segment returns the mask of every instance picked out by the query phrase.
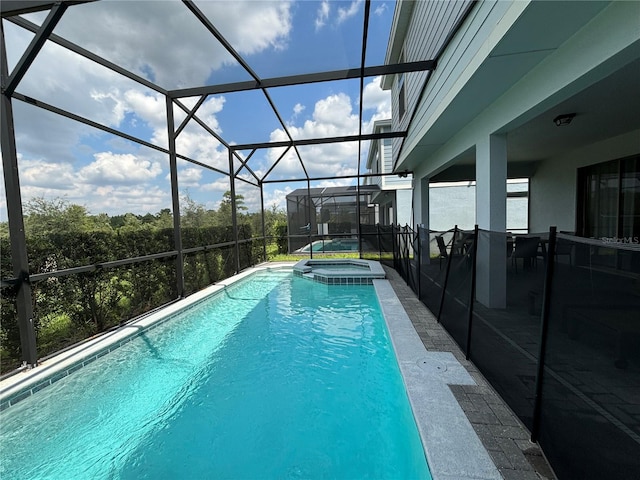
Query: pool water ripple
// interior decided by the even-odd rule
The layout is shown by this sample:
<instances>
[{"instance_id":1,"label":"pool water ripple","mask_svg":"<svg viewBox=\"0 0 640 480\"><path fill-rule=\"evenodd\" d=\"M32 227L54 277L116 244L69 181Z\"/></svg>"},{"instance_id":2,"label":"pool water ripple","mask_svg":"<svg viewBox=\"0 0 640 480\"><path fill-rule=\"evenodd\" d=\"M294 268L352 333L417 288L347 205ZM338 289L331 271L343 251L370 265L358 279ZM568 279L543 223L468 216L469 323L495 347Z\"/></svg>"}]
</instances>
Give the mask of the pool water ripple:
<instances>
[{"instance_id":1,"label":"pool water ripple","mask_svg":"<svg viewBox=\"0 0 640 480\"><path fill-rule=\"evenodd\" d=\"M114 478L127 479L186 478L430 478L418 433L372 286L354 286L347 289L313 283L290 274L286 276L255 275L216 298L150 330L111 353L1 413L2 428L0 477L13 479L64 478Z\"/></svg>"}]
</instances>

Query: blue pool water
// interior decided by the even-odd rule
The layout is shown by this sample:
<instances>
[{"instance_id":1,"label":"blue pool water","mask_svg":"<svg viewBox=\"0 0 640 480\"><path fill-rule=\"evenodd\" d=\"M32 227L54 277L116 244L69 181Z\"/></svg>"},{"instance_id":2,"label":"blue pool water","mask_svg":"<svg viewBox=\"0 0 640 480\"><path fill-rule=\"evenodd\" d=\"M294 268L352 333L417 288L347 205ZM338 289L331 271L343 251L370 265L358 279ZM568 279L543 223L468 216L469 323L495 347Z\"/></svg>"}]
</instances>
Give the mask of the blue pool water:
<instances>
[{"instance_id":1,"label":"blue pool water","mask_svg":"<svg viewBox=\"0 0 640 480\"><path fill-rule=\"evenodd\" d=\"M0 413L0 479L162 479L189 478L244 479L319 478L431 479L420 441L373 286L327 286L296 277L289 272L258 274L148 331L119 348Z\"/></svg>"}]
</instances>

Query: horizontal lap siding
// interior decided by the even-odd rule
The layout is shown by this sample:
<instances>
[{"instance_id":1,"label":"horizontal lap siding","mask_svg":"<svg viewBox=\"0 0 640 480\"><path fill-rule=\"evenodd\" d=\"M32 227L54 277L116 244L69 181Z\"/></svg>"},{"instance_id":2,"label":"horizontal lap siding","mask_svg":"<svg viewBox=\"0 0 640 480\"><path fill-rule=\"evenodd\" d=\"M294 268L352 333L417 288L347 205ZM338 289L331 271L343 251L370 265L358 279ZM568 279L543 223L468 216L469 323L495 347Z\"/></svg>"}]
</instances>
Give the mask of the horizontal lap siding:
<instances>
[{"instance_id":1,"label":"horizontal lap siding","mask_svg":"<svg viewBox=\"0 0 640 480\"><path fill-rule=\"evenodd\" d=\"M383 147L383 156L382 160L383 164L383 172L389 173L392 172L393 164L393 159L391 146L391 142L388 140L384 140L385 145ZM384 188L403 187L407 187L407 178L400 178L396 176L383 176L383 182Z\"/></svg>"},{"instance_id":2,"label":"horizontal lap siding","mask_svg":"<svg viewBox=\"0 0 640 480\"><path fill-rule=\"evenodd\" d=\"M392 161L393 161L390 143L388 140L383 140L382 143L382 155L381 155L383 167L382 170L384 173L388 173L392 172L392 166L393 168Z\"/></svg>"},{"instance_id":3,"label":"horizontal lap siding","mask_svg":"<svg viewBox=\"0 0 640 480\"><path fill-rule=\"evenodd\" d=\"M509 7L509 2L495 1L484 1L477 4L466 20L465 25L448 47L446 53L441 57L414 117L412 130L414 134L421 129L416 127L429 121L453 85L461 75L464 70L478 53L481 48ZM411 135L406 139L406 143L412 143Z\"/></svg>"},{"instance_id":4,"label":"horizontal lap siding","mask_svg":"<svg viewBox=\"0 0 640 480\"><path fill-rule=\"evenodd\" d=\"M450 1L418 1L414 8L410 24L405 38L404 49L404 60L408 62L434 59L443 46L448 36L472 0ZM415 110L421 92L429 74L428 72L415 72L405 74L405 100L406 110L402 119L398 119L398 75L394 80L392 91L392 102L393 124L394 130L406 130ZM393 158L395 163L402 143L402 139L395 139L393 143ZM495 2L482 2L479 8L475 9L477 15L479 10L484 11L492 9ZM437 65L437 71L441 70L443 66ZM414 126L418 120L417 116L413 121ZM430 98L429 103L433 102L434 98ZM486 11L479 16L487 15ZM488 7L484 3L488 3Z\"/></svg>"}]
</instances>

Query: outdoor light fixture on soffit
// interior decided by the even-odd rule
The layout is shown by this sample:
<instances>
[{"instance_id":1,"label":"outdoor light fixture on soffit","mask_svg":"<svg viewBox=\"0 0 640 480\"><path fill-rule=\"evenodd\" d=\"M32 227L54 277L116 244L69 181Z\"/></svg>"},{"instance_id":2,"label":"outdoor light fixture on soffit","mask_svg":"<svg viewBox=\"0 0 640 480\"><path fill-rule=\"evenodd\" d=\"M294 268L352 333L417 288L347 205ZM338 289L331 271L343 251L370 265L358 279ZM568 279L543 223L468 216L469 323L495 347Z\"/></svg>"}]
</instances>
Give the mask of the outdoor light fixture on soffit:
<instances>
[{"instance_id":1,"label":"outdoor light fixture on soffit","mask_svg":"<svg viewBox=\"0 0 640 480\"><path fill-rule=\"evenodd\" d=\"M570 124L575 116L576 116L576 113L568 113L570 114L566 114L558 115L558 116L554 118L553 122L558 126L565 126Z\"/></svg>"}]
</instances>

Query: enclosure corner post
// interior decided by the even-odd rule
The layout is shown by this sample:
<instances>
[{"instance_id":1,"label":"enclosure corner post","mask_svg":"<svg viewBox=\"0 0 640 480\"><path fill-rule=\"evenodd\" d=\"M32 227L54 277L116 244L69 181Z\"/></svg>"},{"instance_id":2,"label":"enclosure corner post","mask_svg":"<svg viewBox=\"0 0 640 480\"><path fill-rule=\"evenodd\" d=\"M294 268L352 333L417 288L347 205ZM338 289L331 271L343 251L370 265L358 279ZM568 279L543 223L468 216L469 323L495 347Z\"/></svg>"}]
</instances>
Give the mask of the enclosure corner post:
<instances>
[{"instance_id":1,"label":"enclosure corner post","mask_svg":"<svg viewBox=\"0 0 640 480\"><path fill-rule=\"evenodd\" d=\"M34 323L33 298L29 275L29 267L22 209L22 203L20 186L12 104L10 93L3 90L8 78L4 33L2 28L0 42L0 50L1 77L3 89L0 102L0 142L1 146L10 241L12 259L13 273L17 280L16 304L23 362L34 367L37 363L37 347Z\"/></svg>"},{"instance_id":2,"label":"enclosure corner post","mask_svg":"<svg viewBox=\"0 0 640 480\"><path fill-rule=\"evenodd\" d=\"M230 189L231 199L231 211L232 227L234 238L236 265L236 273L239 273L241 269L240 258L240 254L237 219L237 206L235 188L235 179L233 159L233 150L229 147L228 152Z\"/></svg>"},{"instance_id":3,"label":"enclosure corner post","mask_svg":"<svg viewBox=\"0 0 640 480\"><path fill-rule=\"evenodd\" d=\"M264 189L262 181L259 182L260 190L261 212L262 222L262 226L263 248L263 261L267 261L267 240L265 219L264 198Z\"/></svg>"},{"instance_id":4,"label":"enclosure corner post","mask_svg":"<svg viewBox=\"0 0 640 480\"><path fill-rule=\"evenodd\" d=\"M417 296L420 300L421 286L421 274L422 254L422 250L420 234L420 227L416 223L416 240L417 248L415 248L416 253L416 257L417 281Z\"/></svg>"},{"instance_id":5,"label":"enclosure corner post","mask_svg":"<svg viewBox=\"0 0 640 480\"><path fill-rule=\"evenodd\" d=\"M174 236L174 248L177 252L176 263L176 275L177 297L182 298L185 294L184 267L184 262L182 242L179 195L177 167L176 140L173 107L173 101L171 97L166 96L167 123L168 135L169 159L172 201Z\"/></svg>"}]
</instances>

